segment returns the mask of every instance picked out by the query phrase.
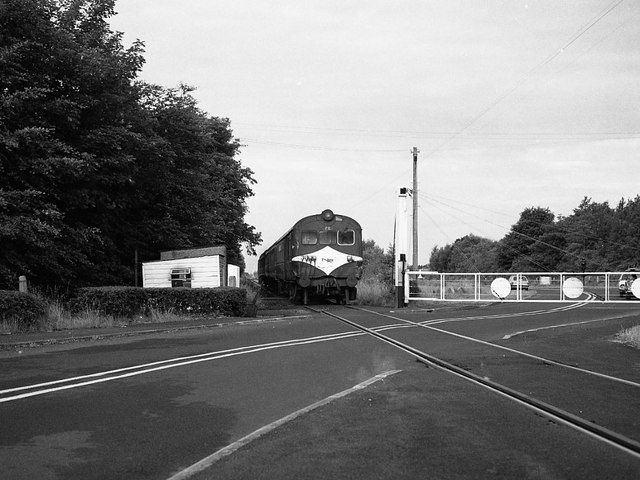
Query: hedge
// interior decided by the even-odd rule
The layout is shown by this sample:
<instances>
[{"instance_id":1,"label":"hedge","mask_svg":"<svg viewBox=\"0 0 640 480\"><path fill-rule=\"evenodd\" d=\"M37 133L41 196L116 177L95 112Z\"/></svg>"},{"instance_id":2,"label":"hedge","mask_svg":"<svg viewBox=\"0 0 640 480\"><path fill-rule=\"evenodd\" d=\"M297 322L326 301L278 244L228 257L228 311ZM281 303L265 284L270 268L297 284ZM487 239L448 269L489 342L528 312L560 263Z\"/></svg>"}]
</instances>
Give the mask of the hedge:
<instances>
[{"instance_id":1,"label":"hedge","mask_svg":"<svg viewBox=\"0 0 640 480\"><path fill-rule=\"evenodd\" d=\"M147 315L153 310L183 315L234 316L244 316L247 311L246 290L241 288L224 287L200 289L184 288L156 288L146 289L138 287L91 287L79 289L77 297L71 301L70 305L73 311L91 310L106 316L123 317L131 318L135 316Z\"/></svg>"},{"instance_id":2,"label":"hedge","mask_svg":"<svg viewBox=\"0 0 640 480\"><path fill-rule=\"evenodd\" d=\"M0 321L15 324L18 330L29 330L38 327L41 322L45 320L48 310L48 305L38 297L32 294L15 291L0 290Z\"/></svg>"}]
</instances>

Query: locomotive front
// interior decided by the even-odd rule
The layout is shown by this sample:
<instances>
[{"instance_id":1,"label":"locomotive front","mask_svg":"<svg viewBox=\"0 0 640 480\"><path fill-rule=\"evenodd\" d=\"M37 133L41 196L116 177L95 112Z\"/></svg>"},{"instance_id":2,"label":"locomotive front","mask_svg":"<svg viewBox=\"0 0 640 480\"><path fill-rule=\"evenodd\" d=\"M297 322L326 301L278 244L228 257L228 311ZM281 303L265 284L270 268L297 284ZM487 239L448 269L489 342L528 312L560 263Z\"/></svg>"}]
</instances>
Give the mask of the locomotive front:
<instances>
[{"instance_id":1,"label":"locomotive front","mask_svg":"<svg viewBox=\"0 0 640 480\"><path fill-rule=\"evenodd\" d=\"M309 294L331 297L345 303L356 298L356 286L360 276L362 261L362 231L359 223L349 217L338 215L327 209L320 214L306 217L299 221L292 230L291 254L289 266L291 278L295 282L293 296L302 296L303 302L307 303Z\"/></svg>"}]
</instances>

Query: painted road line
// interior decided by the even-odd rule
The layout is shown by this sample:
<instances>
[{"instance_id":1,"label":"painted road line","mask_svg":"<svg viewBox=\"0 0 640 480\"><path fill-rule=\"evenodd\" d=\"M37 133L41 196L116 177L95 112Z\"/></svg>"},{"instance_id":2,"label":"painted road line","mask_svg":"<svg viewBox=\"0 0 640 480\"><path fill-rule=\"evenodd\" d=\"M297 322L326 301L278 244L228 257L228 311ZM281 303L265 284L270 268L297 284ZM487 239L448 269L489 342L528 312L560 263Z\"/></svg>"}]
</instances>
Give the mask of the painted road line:
<instances>
[{"instance_id":1,"label":"painted road line","mask_svg":"<svg viewBox=\"0 0 640 480\"><path fill-rule=\"evenodd\" d=\"M635 316L639 316L637 312L633 312L628 314L591 320L569 323L554 325L547 326L536 328L520 331L505 335L502 339L507 340L516 336L528 333L535 332L543 330L567 327L605 321L616 320Z\"/></svg>"},{"instance_id":2,"label":"painted road line","mask_svg":"<svg viewBox=\"0 0 640 480\"><path fill-rule=\"evenodd\" d=\"M640 383L590 370L585 369L556 361L511 348L505 346L468 336L445 330L421 323L415 322L365 309L357 308L357 310L365 311L385 317L397 320L412 325L438 332L447 335L462 339L512 353L518 355L526 357L551 365L576 371L608 380L638 388L640 388ZM630 316L637 315L637 313L633 313L625 316Z\"/></svg>"},{"instance_id":3,"label":"painted road line","mask_svg":"<svg viewBox=\"0 0 640 480\"><path fill-rule=\"evenodd\" d=\"M103 378L97 378L67 385L62 385L49 388L43 388L33 391L2 398L0 398L0 403L4 403L50 393L102 383L178 367L189 365L241 355L288 347L304 345L328 341L362 335L359 333L355 333L351 332L340 336L330 336L284 342L278 342L274 344L264 345L255 348L245 347L239 351L230 351L229 353L213 354L202 354L194 357L205 357L203 358L194 358L184 361L179 361L162 365L139 369L105 377L103 373L91 375L99 375ZM33 386L17 387L20 389L28 389ZM137 367L129 367L125 370L129 370ZM17 389L10 389L8 391L14 391ZM155 363L166 363L166 361ZM61 383L66 380L60 380Z\"/></svg>"},{"instance_id":4,"label":"painted road line","mask_svg":"<svg viewBox=\"0 0 640 480\"><path fill-rule=\"evenodd\" d=\"M236 356L276 349L344 339L364 335L361 331L351 331L339 333L249 346L239 347L232 349L164 360L150 363L62 379L52 381L0 390L0 404L32 397L126 378L173 368ZM406 324L378 326L377 329L384 330L396 328L407 328ZM10 396L4 396L14 393Z\"/></svg>"},{"instance_id":5,"label":"painted road line","mask_svg":"<svg viewBox=\"0 0 640 480\"><path fill-rule=\"evenodd\" d=\"M559 408L489 379L478 375L471 371L448 362L395 339L381 334L353 321L328 312L323 313L364 331L373 336L401 350L415 355L418 361L456 376L483 388L488 389L537 412L546 417L587 434L612 446L640 459L640 443L623 435Z\"/></svg>"},{"instance_id":6,"label":"painted road line","mask_svg":"<svg viewBox=\"0 0 640 480\"><path fill-rule=\"evenodd\" d=\"M392 370L377 375L348 389L342 391L301 409L255 431L248 435L206 457L198 462L172 476L167 480L184 480L209 467L222 458L231 454L243 446L270 432L276 428L300 416L356 391L364 388L389 376L400 372L400 370Z\"/></svg>"}]
</instances>

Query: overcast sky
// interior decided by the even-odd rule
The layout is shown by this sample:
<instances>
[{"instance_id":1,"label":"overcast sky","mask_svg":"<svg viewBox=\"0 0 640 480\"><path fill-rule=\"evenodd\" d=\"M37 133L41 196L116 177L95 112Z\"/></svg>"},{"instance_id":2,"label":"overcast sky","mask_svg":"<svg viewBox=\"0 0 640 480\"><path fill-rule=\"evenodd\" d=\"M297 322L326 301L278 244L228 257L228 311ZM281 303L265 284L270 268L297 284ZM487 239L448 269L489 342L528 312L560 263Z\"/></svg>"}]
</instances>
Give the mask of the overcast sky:
<instances>
[{"instance_id":1,"label":"overcast sky","mask_svg":"<svg viewBox=\"0 0 640 480\"><path fill-rule=\"evenodd\" d=\"M633 198L640 193L640 2L633 0L481 0L338 0L308 1L118 0L112 29L123 32L127 47L137 38L147 44L142 79L171 88L182 82L193 86L201 108L213 116L230 118L234 134L244 146L239 157L243 165L253 170L257 181L246 221L262 233L264 242L257 250L259 254L300 218L327 208L359 220L365 236L385 248L392 242L398 187L412 185L412 147L418 147L420 263L427 263L431 249L471 233L496 240L503 237L526 207L547 207L557 215L569 216L585 196L616 205L621 198ZM246 257L248 272L256 270L257 257Z\"/></svg>"}]
</instances>

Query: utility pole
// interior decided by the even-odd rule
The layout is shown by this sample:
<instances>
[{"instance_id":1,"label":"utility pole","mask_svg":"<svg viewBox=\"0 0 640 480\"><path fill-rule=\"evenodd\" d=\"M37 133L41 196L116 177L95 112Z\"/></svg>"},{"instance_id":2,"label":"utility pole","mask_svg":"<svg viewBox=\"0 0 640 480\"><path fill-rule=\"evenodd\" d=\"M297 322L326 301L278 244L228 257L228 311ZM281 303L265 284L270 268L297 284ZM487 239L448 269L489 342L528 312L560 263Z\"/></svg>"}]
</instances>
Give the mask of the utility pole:
<instances>
[{"instance_id":1,"label":"utility pole","mask_svg":"<svg viewBox=\"0 0 640 480\"><path fill-rule=\"evenodd\" d=\"M413 270L418 270L419 261L418 260L418 192L417 169L417 159L419 151L417 147L413 147L412 154L413 152L413 193L412 191L413 199L413 229L412 246L413 250L412 267Z\"/></svg>"}]
</instances>

